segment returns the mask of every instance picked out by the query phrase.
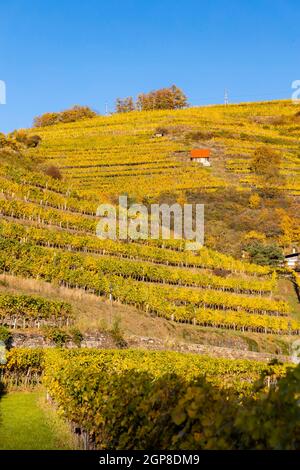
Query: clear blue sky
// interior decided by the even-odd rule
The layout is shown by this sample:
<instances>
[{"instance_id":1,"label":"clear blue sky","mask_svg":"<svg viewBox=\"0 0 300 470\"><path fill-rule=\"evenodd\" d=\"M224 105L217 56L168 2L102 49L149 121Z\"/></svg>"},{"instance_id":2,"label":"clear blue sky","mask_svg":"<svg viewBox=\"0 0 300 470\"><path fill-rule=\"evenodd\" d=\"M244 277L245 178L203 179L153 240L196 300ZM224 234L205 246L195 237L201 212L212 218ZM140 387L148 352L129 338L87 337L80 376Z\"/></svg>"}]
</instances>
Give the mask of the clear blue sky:
<instances>
[{"instance_id":1,"label":"clear blue sky","mask_svg":"<svg viewBox=\"0 0 300 470\"><path fill-rule=\"evenodd\" d=\"M112 111L115 98L131 95L135 96L140 92L174 84L183 88L193 105L222 102L225 86L229 91L230 102L285 98L291 96L291 82L300 78L300 37L299 33L300 17L299 0L206 0L39 0L1 0L0 53L0 79L7 83L7 105L0 105L0 131L9 131L15 128L30 126L34 116L49 111L56 111L78 104L87 104L104 114L106 101Z\"/></svg>"}]
</instances>

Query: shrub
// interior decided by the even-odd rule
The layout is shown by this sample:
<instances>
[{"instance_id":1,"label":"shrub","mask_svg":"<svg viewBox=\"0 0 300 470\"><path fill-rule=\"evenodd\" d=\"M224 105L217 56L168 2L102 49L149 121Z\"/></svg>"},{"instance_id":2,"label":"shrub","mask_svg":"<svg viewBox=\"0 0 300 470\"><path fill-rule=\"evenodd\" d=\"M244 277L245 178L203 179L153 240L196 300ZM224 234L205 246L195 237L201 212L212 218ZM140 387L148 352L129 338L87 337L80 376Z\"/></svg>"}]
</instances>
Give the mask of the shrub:
<instances>
[{"instance_id":1,"label":"shrub","mask_svg":"<svg viewBox=\"0 0 300 470\"><path fill-rule=\"evenodd\" d=\"M82 119L86 119L96 117L97 113L86 106L80 106L76 105L72 108L61 112L56 113L52 112L53 113L46 113L42 115L35 118L34 121L34 127L41 127L50 126L55 124L62 123L74 122Z\"/></svg>"},{"instance_id":2,"label":"shrub","mask_svg":"<svg viewBox=\"0 0 300 470\"><path fill-rule=\"evenodd\" d=\"M59 121L59 113L46 113L42 115L35 118L34 121L34 127L41 127L50 126L58 123Z\"/></svg>"},{"instance_id":3,"label":"shrub","mask_svg":"<svg viewBox=\"0 0 300 470\"><path fill-rule=\"evenodd\" d=\"M42 139L41 138L39 135L32 135L34 136L29 136L26 141L26 144L28 148L33 148L37 147L40 143Z\"/></svg>"},{"instance_id":4,"label":"shrub","mask_svg":"<svg viewBox=\"0 0 300 470\"><path fill-rule=\"evenodd\" d=\"M169 134L170 130L169 128L165 127L157 127L155 130L154 134L161 134L163 136Z\"/></svg>"},{"instance_id":5,"label":"shrub","mask_svg":"<svg viewBox=\"0 0 300 470\"><path fill-rule=\"evenodd\" d=\"M255 209L259 207L261 202L261 199L259 195L260 194L254 193L250 195L249 200L249 206L253 209Z\"/></svg>"},{"instance_id":6,"label":"shrub","mask_svg":"<svg viewBox=\"0 0 300 470\"><path fill-rule=\"evenodd\" d=\"M213 271L213 275L214 274L217 276L225 278L228 276L229 272L230 271L220 268L215 268L211 271Z\"/></svg>"},{"instance_id":7,"label":"shrub","mask_svg":"<svg viewBox=\"0 0 300 470\"><path fill-rule=\"evenodd\" d=\"M22 147L22 143L17 141L13 134L8 135L10 136L5 136L4 134L0 133L0 148L2 152L7 152L8 154L12 154L19 153Z\"/></svg>"},{"instance_id":8,"label":"shrub","mask_svg":"<svg viewBox=\"0 0 300 470\"><path fill-rule=\"evenodd\" d=\"M11 347L12 337L12 335L8 328L4 327L5 326L0 326L0 341L4 342L4 343L7 348Z\"/></svg>"},{"instance_id":9,"label":"shrub","mask_svg":"<svg viewBox=\"0 0 300 470\"><path fill-rule=\"evenodd\" d=\"M34 148L38 146L42 139L39 135L35 135L29 136L28 135L26 130L21 129L17 131L10 135L18 142L23 144L27 147L30 148Z\"/></svg>"},{"instance_id":10,"label":"shrub","mask_svg":"<svg viewBox=\"0 0 300 470\"><path fill-rule=\"evenodd\" d=\"M120 317L116 317L113 322L112 328L109 330L111 336L115 342L117 347L123 348L127 346L127 344L124 338L123 337L123 332L121 328L121 319Z\"/></svg>"},{"instance_id":11,"label":"shrub","mask_svg":"<svg viewBox=\"0 0 300 470\"><path fill-rule=\"evenodd\" d=\"M83 339L84 338L83 335L80 330L76 328L71 328L70 331L71 338L75 344L76 346L80 347Z\"/></svg>"},{"instance_id":12,"label":"shrub","mask_svg":"<svg viewBox=\"0 0 300 470\"><path fill-rule=\"evenodd\" d=\"M60 116L59 121L64 123L73 122L83 119L89 119L94 117L98 114L97 113L86 106L79 106L77 105L75 106L69 110L64 111L60 113L59 112Z\"/></svg>"},{"instance_id":13,"label":"shrub","mask_svg":"<svg viewBox=\"0 0 300 470\"><path fill-rule=\"evenodd\" d=\"M68 334L63 330L59 328L55 327L44 327L43 329L45 337L56 345L56 346L61 347L66 343L69 338Z\"/></svg>"},{"instance_id":14,"label":"shrub","mask_svg":"<svg viewBox=\"0 0 300 470\"><path fill-rule=\"evenodd\" d=\"M258 175L266 177L273 177L278 175L281 161L281 156L278 152L267 146L260 146L255 150L253 159L251 163L251 170Z\"/></svg>"},{"instance_id":15,"label":"shrub","mask_svg":"<svg viewBox=\"0 0 300 470\"><path fill-rule=\"evenodd\" d=\"M16 131L15 131L10 135L15 138L18 142L26 144L27 140L27 131L24 129L20 129Z\"/></svg>"},{"instance_id":16,"label":"shrub","mask_svg":"<svg viewBox=\"0 0 300 470\"><path fill-rule=\"evenodd\" d=\"M49 176L54 179L60 180L62 179L62 175L58 167L57 167L53 165L50 166L44 170L44 173L48 176Z\"/></svg>"}]
</instances>

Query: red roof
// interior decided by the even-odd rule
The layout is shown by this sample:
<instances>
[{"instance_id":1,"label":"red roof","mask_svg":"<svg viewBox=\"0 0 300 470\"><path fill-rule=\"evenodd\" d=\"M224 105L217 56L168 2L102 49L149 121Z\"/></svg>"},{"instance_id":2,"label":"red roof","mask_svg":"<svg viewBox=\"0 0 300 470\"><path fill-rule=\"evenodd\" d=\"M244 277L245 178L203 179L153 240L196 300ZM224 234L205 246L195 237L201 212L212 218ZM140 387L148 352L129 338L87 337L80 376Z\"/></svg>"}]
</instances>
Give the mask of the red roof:
<instances>
[{"instance_id":1,"label":"red roof","mask_svg":"<svg viewBox=\"0 0 300 470\"><path fill-rule=\"evenodd\" d=\"M211 150L209 149L191 149L190 154L192 159L193 158L209 158L211 155Z\"/></svg>"}]
</instances>

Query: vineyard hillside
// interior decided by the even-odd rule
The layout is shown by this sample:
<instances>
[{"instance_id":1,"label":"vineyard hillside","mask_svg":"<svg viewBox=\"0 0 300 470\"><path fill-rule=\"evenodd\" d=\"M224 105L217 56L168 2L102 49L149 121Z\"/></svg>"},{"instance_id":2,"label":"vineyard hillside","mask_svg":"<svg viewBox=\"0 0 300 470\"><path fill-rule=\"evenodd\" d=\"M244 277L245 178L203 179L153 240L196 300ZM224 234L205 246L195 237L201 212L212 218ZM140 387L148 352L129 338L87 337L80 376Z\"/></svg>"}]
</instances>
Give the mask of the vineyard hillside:
<instances>
[{"instance_id":1,"label":"vineyard hillside","mask_svg":"<svg viewBox=\"0 0 300 470\"><path fill-rule=\"evenodd\" d=\"M72 335L79 344L84 334L93 330L108 330L123 347L131 334L143 336L143 329L152 336L172 342L181 341L240 348L289 355L291 343L300 335L300 317L297 290L298 276L284 269L276 270L272 264L256 264L244 254L243 246L251 238L279 244L284 250L299 243L299 146L300 120L291 102L277 102L191 108L175 111L134 112L94 117L76 122L35 128L2 137L0 153L0 245L1 290L0 295L0 324L14 332L41 332L54 341L63 343ZM100 202L115 203L120 194L127 194L129 200L149 204L153 202L197 202L205 204L207 223L205 246L196 252L186 251L181 241L151 240L129 242L96 238L97 208ZM259 174L252 170L252 161L261 145L281 155L278 173L265 184ZM208 168L190 161L190 149L199 147L211 149L212 165ZM143 318L141 330L133 326L136 322L129 318ZM271 214L275 220L272 226L267 223ZM259 223L261 218L267 221L264 225Z\"/></svg>"},{"instance_id":2,"label":"vineyard hillside","mask_svg":"<svg viewBox=\"0 0 300 470\"><path fill-rule=\"evenodd\" d=\"M242 188L246 188L257 183L249 168L251 157L258 145L267 145L282 153L281 172L285 177L282 183L282 190L296 196L300 194L299 153L300 119L292 102L288 101L269 102L190 108L179 110L161 110L115 114L110 116L101 116L91 119L41 128L32 130L43 138L39 148L32 150L32 155L41 155L50 163L57 165L68 179L71 186L82 194L88 194L98 202L100 197L119 194L121 190L136 198L153 197L164 192L178 192L196 189L211 190L232 185ZM188 157L190 149L199 146L209 148L212 152L212 168L207 169L196 163L192 163Z\"/></svg>"},{"instance_id":3,"label":"vineyard hillside","mask_svg":"<svg viewBox=\"0 0 300 470\"><path fill-rule=\"evenodd\" d=\"M127 194L130 200L149 204L153 202L196 202L205 204L205 246L241 258L245 244L254 240L270 243L279 243L287 252L300 243L299 196L300 190L299 154L300 118L295 105L290 101L267 102L190 108L179 110L162 110L124 113L98 117L76 122L31 129L31 135L38 135L43 139L38 147L30 149L28 153L34 158L41 158L54 167L58 167L66 180L68 190L76 192L89 200L88 204L81 204L81 211L95 215L99 202L115 202L120 194ZM192 148L209 149L211 166L205 167L189 158ZM67 208L75 211L74 200Z\"/></svg>"}]
</instances>

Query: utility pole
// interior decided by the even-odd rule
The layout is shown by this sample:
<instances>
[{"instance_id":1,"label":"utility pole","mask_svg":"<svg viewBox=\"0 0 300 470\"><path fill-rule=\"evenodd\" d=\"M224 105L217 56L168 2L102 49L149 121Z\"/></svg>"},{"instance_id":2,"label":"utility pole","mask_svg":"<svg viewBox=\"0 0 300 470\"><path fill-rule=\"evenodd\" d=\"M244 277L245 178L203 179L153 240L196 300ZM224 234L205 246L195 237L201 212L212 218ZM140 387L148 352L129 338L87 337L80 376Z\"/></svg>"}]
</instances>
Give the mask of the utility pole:
<instances>
[{"instance_id":1,"label":"utility pole","mask_svg":"<svg viewBox=\"0 0 300 470\"><path fill-rule=\"evenodd\" d=\"M228 91L226 88L224 91L224 104L226 107L229 103L228 95Z\"/></svg>"}]
</instances>

